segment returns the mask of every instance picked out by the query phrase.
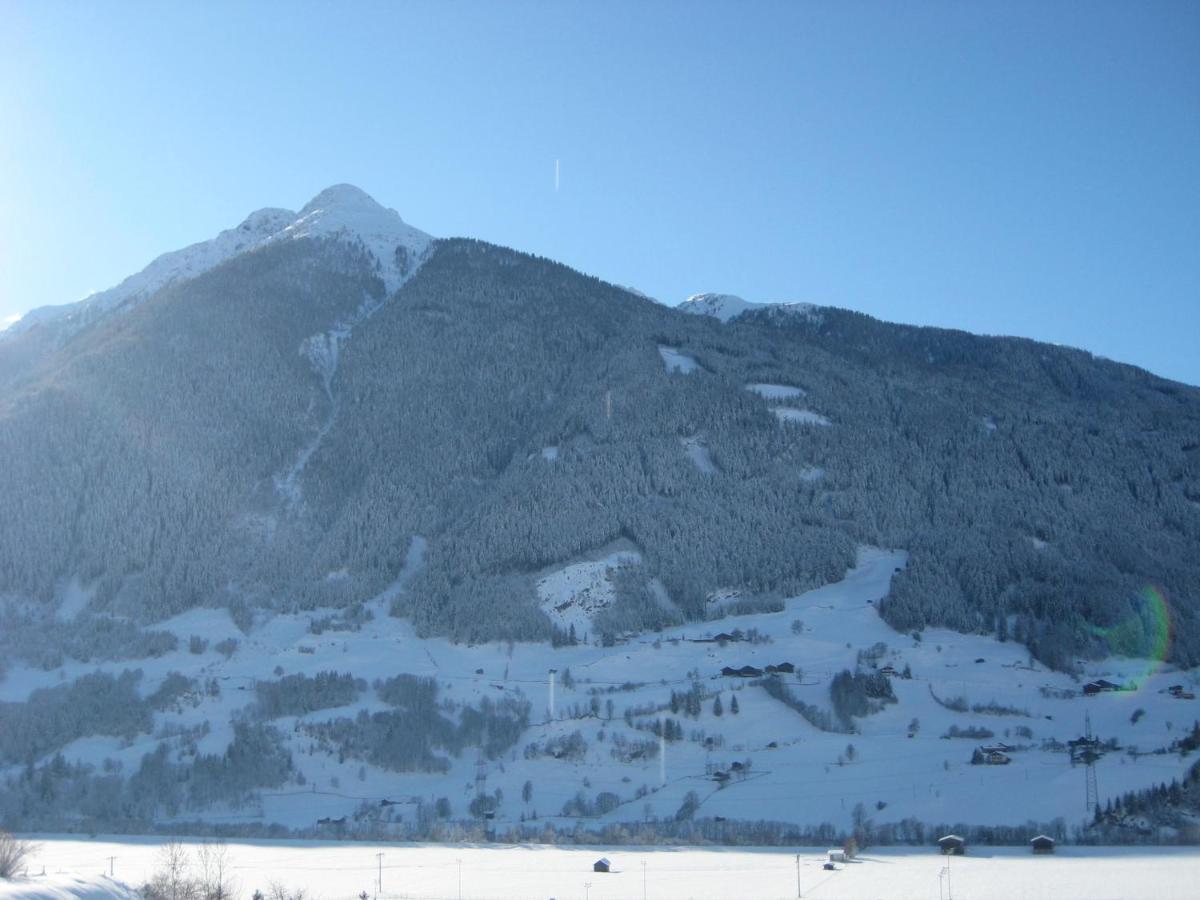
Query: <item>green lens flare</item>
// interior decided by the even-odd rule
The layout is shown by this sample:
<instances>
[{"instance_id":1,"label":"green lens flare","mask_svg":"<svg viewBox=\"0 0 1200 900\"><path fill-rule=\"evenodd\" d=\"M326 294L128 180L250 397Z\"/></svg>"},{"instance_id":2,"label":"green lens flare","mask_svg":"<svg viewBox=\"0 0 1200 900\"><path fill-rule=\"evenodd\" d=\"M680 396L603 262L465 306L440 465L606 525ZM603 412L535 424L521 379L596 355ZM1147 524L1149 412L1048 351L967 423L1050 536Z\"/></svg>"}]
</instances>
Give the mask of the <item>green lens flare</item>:
<instances>
[{"instance_id":1,"label":"green lens flare","mask_svg":"<svg viewBox=\"0 0 1200 900\"><path fill-rule=\"evenodd\" d=\"M1133 676L1131 680L1135 689L1140 688L1148 678L1155 674L1168 657L1172 641L1173 625L1169 604L1162 590L1156 586L1150 584L1137 593L1138 601L1132 615L1124 621L1107 628L1092 627L1090 631L1098 637L1104 639L1113 653L1120 656L1141 658L1146 660L1147 666L1144 671Z\"/></svg>"}]
</instances>

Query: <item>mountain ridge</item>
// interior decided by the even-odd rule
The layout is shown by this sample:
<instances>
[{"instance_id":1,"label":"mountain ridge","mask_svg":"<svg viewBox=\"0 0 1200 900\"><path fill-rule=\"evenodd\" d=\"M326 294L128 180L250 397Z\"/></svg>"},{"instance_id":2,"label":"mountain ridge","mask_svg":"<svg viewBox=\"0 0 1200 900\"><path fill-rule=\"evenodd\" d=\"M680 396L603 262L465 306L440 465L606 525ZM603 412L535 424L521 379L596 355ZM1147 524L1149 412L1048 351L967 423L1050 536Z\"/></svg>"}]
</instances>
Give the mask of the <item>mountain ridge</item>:
<instances>
[{"instance_id":1,"label":"mountain ridge","mask_svg":"<svg viewBox=\"0 0 1200 900\"><path fill-rule=\"evenodd\" d=\"M193 278L238 255L251 252L275 240L334 235L362 243L379 263L380 272L389 290L395 290L416 265L432 240L430 236L404 222L395 210L385 208L358 187L339 183L322 190L297 212L268 206L251 212L239 225L219 232L215 237L161 254L140 270L112 287L75 302L34 308L0 332L0 340L17 335L37 325L82 326L102 315L128 305L134 305L173 283ZM396 251L403 248L404 262L397 261Z\"/></svg>"}]
</instances>

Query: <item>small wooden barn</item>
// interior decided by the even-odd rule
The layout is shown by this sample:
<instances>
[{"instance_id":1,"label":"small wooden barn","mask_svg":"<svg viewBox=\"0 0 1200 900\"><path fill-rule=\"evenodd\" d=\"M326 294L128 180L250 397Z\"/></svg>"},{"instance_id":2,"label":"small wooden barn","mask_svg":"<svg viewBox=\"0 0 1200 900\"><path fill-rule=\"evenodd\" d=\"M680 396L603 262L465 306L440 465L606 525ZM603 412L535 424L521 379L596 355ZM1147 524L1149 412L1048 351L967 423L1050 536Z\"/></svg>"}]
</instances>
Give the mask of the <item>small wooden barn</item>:
<instances>
[{"instance_id":1,"label":"small wooden barn","mask_svg":"<svg viewBox=\"0 0 1200 900\"><path fill-rule=\"evenodd\" d=\"M1054 853L1056 843L1054 839L1045 835L1038 835L1030 840L1031 848L1033 854L1050 854Z\"/></svg>"},{"instance_id":2,"label":"small wooden barn","mask_svg":"<svg viewBox=\"0 0 1200 900\"><path fill-rule=\"evenodd\" d=\"M600 873L607 873L611 872L611 861L607 858L602 858L593 863L593 871Z\"/></svg>"},{"instance_id":3,"label":"small wooden barn","mask_svg":"<svg viewBox=\"0 0 1200 900\"><path fill-rule=\"evenodd\" d=\"M938 839L937 842L943 855L964 855L966 851L965 840L961 837L953 834L949 834Z\"/></svg>"}]
</instances>

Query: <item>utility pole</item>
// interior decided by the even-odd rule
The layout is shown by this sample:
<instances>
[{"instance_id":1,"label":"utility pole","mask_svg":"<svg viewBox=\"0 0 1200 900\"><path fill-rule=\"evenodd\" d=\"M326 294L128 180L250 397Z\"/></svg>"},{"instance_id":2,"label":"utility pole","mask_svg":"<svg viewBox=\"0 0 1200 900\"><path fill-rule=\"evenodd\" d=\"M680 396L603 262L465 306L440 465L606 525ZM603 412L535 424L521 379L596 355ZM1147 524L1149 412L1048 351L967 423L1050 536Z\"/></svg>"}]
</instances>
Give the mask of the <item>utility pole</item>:
<instances>
[{"instance_id":1,"label":"utility pole","mask_svg":"<svg viewBox=\"0 0 1200 900\"><path fill-rule=\"evenodd\" d=\"M1090 720L1090 711L1085 711L1085 736L1089 741L1086 750L1087 757L1085 771L1085 793L1086 809L1089 814L1094 814L1095 810L1098 805L1098 787L1095 769L1095 762L1098 755L1091 744L1092 732Z\"/></svg>"},{"instance_id":2,"label":"utility pole","mask_svg":"<svg viewBox=\"0 0 1200 900\"><path fill-rule=\"evenodd\" d=\"M643 900L647 900L647 882L646 880L647 864L645 860L641 862L643 870Z\"/></svg>"},{"instance_id":3,"label":"utility pole","mask_svg":"<svg viewBox=\"0 0 1200 900\"><path fill-rule=\"evenodd\" d=\"M114 872L115 856L109 856L108 860L110 864L110 871L109 876L110 878L114 877Z\"/></svg>"},{"instance_id":4,"label":"utility pole","mask_svg":"<svg viewBox=\"0 0 1200 900\"><path fill-rule=\"evenodd\" d=\"M381 852L376 854L378 863L377 891L376 896L377 900L382 891L382 859L383 853Z\"/></svg>"},{"instance_id":5,"label":"utility pole","mask_svg":"<svg viewBox=\"0 0 1200 900\"><path fill-rule=\"evenodd\" d=\"M666 745L665 726L663 730L660 734L660 785L665 785L666 781Z\"/></svg>"},{"instance_id":6,"label":"utility pole","mask_svg":"<svg viewBox=\"0 0 1200 900\"><path fill-rule=\"evenodd\" d=\"M548 671L549 683L549 704L548 709L549 713L549 717L548 721L553 721L555 712L555 681L557 670L552 668Z\"/></svg>"},{"instance_id":7,"label":"utility pole","mask_svg":"<svg viewBox=\"0 0 1200 900\"><path fill-rule=\"evenodd\" d=\"M945 878L946 892L945 896L946 900L952 900L951 884L950 879L950 867L951 855L946 856L946 865L939 874L939 899L942 895L942 879Z\"/></svg>"},{"instance_id":8,"label":"utility pole","mask_svg":"<svg viewBox=\"0 0 1200 900\"><path fill-rule=\"evenodd\" d=\"M462 896L461 884L461 880L462 862L461 858L457 858L458 874L458 885L457 892L458 900L461 900Z\"/></svg>"},{"instance_id":9,"label":"utility pole","mask_svg":"<svg viewBox=\"0 0 1200 900\"><path fill-rule=\"evenodd\" d=\"M796 866L797 892L797 896L798 900L802 897L800 867L800 854L796 854L795 858Z\"/></svg>"}]
</instances>

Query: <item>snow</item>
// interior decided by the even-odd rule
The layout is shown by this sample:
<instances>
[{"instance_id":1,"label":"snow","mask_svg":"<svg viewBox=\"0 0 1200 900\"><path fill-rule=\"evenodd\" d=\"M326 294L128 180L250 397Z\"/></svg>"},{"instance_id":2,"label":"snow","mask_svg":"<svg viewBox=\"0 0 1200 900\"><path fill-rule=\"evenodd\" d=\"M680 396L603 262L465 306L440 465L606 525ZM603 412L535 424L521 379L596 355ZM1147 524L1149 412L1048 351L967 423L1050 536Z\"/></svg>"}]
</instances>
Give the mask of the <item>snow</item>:
<instances>
[{"instance_id":1,"label":"snow","mask_svg":"<svg viewBox=\"0 0 1200 900\"><path fill-rule=\"evenodd\" d=\"M368 605L374 617L358 631L311 634L309 623L335 609L279 614L241 635L223 610L193 610L160 624L182 638L180 650L140 661L88 663L72 660L50 672L13 662L0 686L0 700L23 702L33 690L68 682L90 672L141 668L143 696L153 692L171 670L221 687L218 697L203 692L155 715L153 730L131 738L86 737L61 749L66 760L100 766L109 758L127 775L164 740L173 755L184 749L182 734L208 721L211 731L198 742L202 753L222 753L232 738L232 720L253 702L256 680L334 670L372 681L402 672L438 679L440 700L476 705L485 697L524 697L534 709L533 722L508 754L480 769L474 751L448 757L445 775L387 771L349 757L309 752L311 741L296 724L387 708L371 688L349 706L274 722L306 781L261 792L242 808L214 807L172 819L312 828L319 817L352 817L363 801L399 800L393 820L379 825L402 836L415 819L415 798L448 797L456 818L465 815L481 770L488 790L502 789L504 797L494 824L499 833L532 814L560 829L673 816L690 790L700 795L698 816L785 821L848 828L858 802L876 822L1046 823L1061 816L1069 827L1087 819L1082 771L1045 741L1079 737L1087 711L1095 734L1119 739L1123 750L1105 754L1095 766L1102 800L1183 776L1192 759L1163 751L1197 715L1197 702L1171 698L1167 685L1198 683L1198 674L1157 667L1145 660L1109 659L1087 665L1080 675L1138 684L1137 690L1081 698L1078 680L1031 663L1024 646L940 629L924 629L921 640L894 631L879 618L876 605L907 558L902 551L865 547L843 579L784 601L785 610L682 625L605 647L590 641L575 646L493 643L472 646L419 637L408 622L390 617L387 609L423 564L425 542L414 537L402 577ZM799 700L828 711L831 678L856 664L858 653L878 643L886 645L877 664L911 669L912 678L891 678L898 702L855 722L856 734L823 732L746 680L720 676L721 667L791 662L801 671L783 680ZM625 540L550 568L539 578L538 595L560 626L590 636L592 615L613 600L612 568L641 559L638 548ZM624 709L661 703L693 684L692 672L708 695L697 718L679 717L689 737L668 745L664 781L656 758L622 762L609 752L617 735L634 743L648 736L623 720ZM942 739L951 726L990 728L996 739L1023 745L1008 766L970 766L969 758L978 741ZM580 819L562 814L563 804L579 791L616 793L623 804L603 817ZM523 754L524 747L578 731L589 745L582 761ZM938 704L933 695L1018 707L1029 716L955 712ZM572 670L575 686L557 685L555 717L548 719L547 669ZM737 629L758 631L760 642L707 643L700 640ZM718 787L710 773L749 760L747 776ZM210 639L210 650L194 656L185 647L191 633ZM602 702L600 717L571 717L595 696ZM229 659L211 648L224 636L240 640ZM529 804L519 799L526 780L536 785ZM712 712L714 693L723 696L724 716ZM602 705L611 697L616 707L610 720ZM692 733L715 738L711 751ZM1019 738L1017 727L1032 729L1032 739ZM0 778L19 773L20 766L0 770ZM739 714L730 713L731 697L738 697Z\"/></svg>"},{"instance_id":2,"label":"snow","mask_svg":"<svg viewBox=\"0 0 1200 900\"><path fill-rule=\"evenodd\" d=\"M797 387L786 385L763 383L752 383L746 385L746 389L768 400L785 400L801 398L805 396L807 392L803 389Z\"/></svg>"},{"instance_id":3,"label":"snow","mask_svg":"<svg viewBox=\"0 0 1200 900\"><path fill-rule=\"evenodd\" d=\"M775 406L770 408L772 413L783 423L803 425L817 425L826 426L830 425L830 421L823 416L810 410L787 407Z\"/></svg>"},{"instance_id":4,"label":"snow","mask_svg":"<svg viewBox=\"0 0 1200 900\"><path fill-rule=\"evenodd\" d=\"M855 860L824 871L827 848L618 847L596 846L346 843L326 841L240 840L226 845L227 856L238 897L278 883L292 890L303 889L312 900L342 900L364 892L384 899L461 897L465 900L512 900L545 897L586 897L603 900L644 896L667 900L774 900L798 896L834 900L887 897L891 900L921 900L950 894L972 900L1100 900L1190 900L1200 856L1196 848L1059 847L1053 856L1033 856L1027 848L970 846L965 857L944 857L934 848L868 848ZM128 884L145 884L160 868L162 838L102 836L92 840L63 835L36 836L42 847L35 861L51 872L94 872L106 867L114 856L116 876ZM0 898L59 900L69 898L134 897L122 884L99 877L56 874L42 879L0 884ZM93 893L28 892L27 886L39 883L88 885ZM592 864L602 856L612 860L611 873L593 873ZM185 838L184 845L195 869L195 851L203 842Z\"/></svg>"},{"instance_id":5,"label":"snow","mask_svg":"<svg viewBox=\"0 0 1200 900\"><path fill-rule=\"evenodd\" d=\"M800 317L819 323L821 319L820 307L813 304L793 301L763 303L747 301L736 295L713 293L703 293L691 296L677 305L676 309L690 314L705 315L715 318L724 323L735 320L747 312L765 310L774 316Z\"/></svg>"},{"instance_id":6,"label":"snow","mask_svg":"<svg viewBox=\"0 0 1200 900\"><path fill-rule=\"evenodd\" d=\"M135 900L140 895L128 885L101 875L93 876L81 876L65 874L21 878L11 881L0 880L0 898L7 900L111 900L124 898Z\"/></svg>"},{"instance_id":7,"label":"snow","mask_svg":"<svg viewBox=\"0 0 1200 900\"><path fill-rule=\"evenodd\" d=\"M88 605L95 596L95 586L86 589L81 583L79 577L75 576L68 581L61 592L61 598L57 616L60 621L68 622L74 620Z\"/></svg>"},{"instance_id":8,"label":"snow","mask_svg":"<svg viewBox=\"0 0 1200 900\"><path fill-rule=\"evenodd\" d=\"M682 353L676 348L659 344L658 349L665 367L668 372L676 371L685 374L689 374L701 368L695 358Z\"/></svg>"},{"instance_id":9,"label":"snow","mask_svg":"<svg viewBox=\"0 0 1200 900\"><path fill-rule=\"evenodd\" d=\"M612 603L616 595L611 579L613 570L622 565L642 562L641 554L630 543L622 541L607 548L597 558L567 565L550 572L539 579L536 585L541 607L555 624L566 632L573 626L577 635L581 639L592 630L592 619L594 615Z\"/></svg>"},{"instance_id":10,"label":"snow","mask_svg":"<svg viewBox=\"0 0 1200 900\"><path fill-rule=\"evenodd\" d=\"M710 475L718 473L718 469L713 461L709 449L697 436L689 438L681 438L681 443L687 456L700 472Z\"/></svg>"},{"instance_id":11,"label":"snow","mask_svg":"<svg viewBox=\"0 0 1200 900\"><path fill-rule=\"evenodd\" d=\"M758 305L750 303L735 295L715 293L703 293L690 296L675 308L691 314L706 315L716 318L722 322L727 322Z\"/></svg>"},{"instance_id":12,"label":"snow","mask_svg":"<svg viewBox=\"0 0 1200 900\"><path fill-rule=\"evenodd\" d=\"M380 272L389 293L395 292L426 252L432 240L429 235L406 224L395 210L383 207L363 191L351 185L339 184L324 190L301 209L298 218L268 238L264 243L277 240L311 237L336 237L359 242L380 263ZM395 252L402 247L408 257L408 265L399 264Z\"/></svg>"},{"instance_id":13,"label":"snow","mask_svg":"<svg viewBox=\"0 0 1200 900\"><path fill-rule=\"evenodd\" d=\"M356 187L342 184L323 190L298 213L286 209L264 208L252 213L238 226L221 232L216 237L157 257L147 267L112 288L94 294L76 303L36 308L1 330L0 335L12 336L36 325L62 321L79 327L111 310L132 308L166 286L201 275L233 257L262 247L274 241L307 237L330 237L356 243L373 255L379 264L379 273L390 294L420 265L433 239L429 235L406 224L394 210L386 209ZM403 248L409 260L407 268L397 264L396 248Z\"/></svg>"},{"instance_id":14,"label":"snow","mask_svg":"<svg viewBox=\"0 0 1200 900\"><path fill-rule=\"evenodd\" d=\"M252 250L296 217L288 210L267 208L252 213L238 226L221 232L214 238L159 256L141 271L128 277L114 287L95 293L77 303L43 307L30 311L17 323L8 329L6 334L16 334L36 324L65 320L83 324L95 315L122 307L135 305L170 284L198 276L238 254Z\"/></svg>"}]
</instances>

